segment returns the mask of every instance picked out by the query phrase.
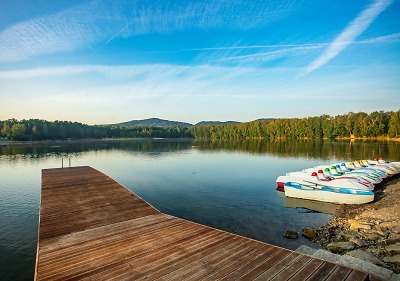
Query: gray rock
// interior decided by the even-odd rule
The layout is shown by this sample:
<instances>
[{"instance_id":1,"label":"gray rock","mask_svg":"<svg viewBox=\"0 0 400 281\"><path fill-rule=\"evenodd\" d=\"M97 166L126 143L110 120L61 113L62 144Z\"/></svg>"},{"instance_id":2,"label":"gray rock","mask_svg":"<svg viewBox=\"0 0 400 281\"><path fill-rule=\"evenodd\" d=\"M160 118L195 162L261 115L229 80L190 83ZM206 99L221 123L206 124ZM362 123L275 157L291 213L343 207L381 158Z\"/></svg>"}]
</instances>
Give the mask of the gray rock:
<instances>
[{"instance_id":1,"label":"gray rock","mask_svg":"<svg viewBox=\"0 0 400 281\"><path fill-rule=\"evenodd\" d=\"M355 246L355 244L351 242L333 242L329 244L328 243L327 248L328 250L334 253L341 253L346 251L353 250Z\"/></svg>"},{"instance_id":2,"label":"gray rock","mask_svg":"<svg viewBox=\"0 0 400 281\"><path fill-rule=\"evenodd\" d=\"M320 249L316 251L312 256L323 260L335 263L339 262L338 261L341 257L340 255L332 253L328 251L321 249Z\"/></svg>"},{"instance_id":3,"label":"gray rock","mask_svg":"<svg viewBox=\"0 0 400 281\"><path fill-rule=\"evenodd\" d=\"M356 249L345 254L351 256L358 259L363 260L370 263L381 266L385 266L385 264L371 253L358 249Z\"/></svg>"},{"instance_id":4,"label":"gray rock","mask_svg":"<svg viewBox=\"0 0 400 281\"><path fill-rule=\"evenodd\" d=\"M311 247L304 245L302 245L298 247L295 251L297 252L311 256L318 250Z\"/></svg>"},{"instance_id":5,"label":"gray rock","mask_svg":"<svg viewBox=\"0 0 400 281\"><path fill-rule=\"evenodd\" d=\"M392 276L387 280L392 281L400 281L400 274L397 274L393 273Z\"/></svg>"},{"instance_id":6,"label":"gray rock","mask_svg":"<svg viewBox=\"0 0 400 281\"><path fill-rule=\"evenodd\" d=\"M350 241L351 239L358 238L355 236L357 235L353 233L349 233L343 232L345 233L341 233L341 236L344 241Z\"/></svg>"},{"instance_id":7,"label":"gray rock","mask_svg":"<svg viewBox=\"0 0 400 281\"><path fill-rule=\"evenodd\" d=\"M392 238L390 238L386 239L379 243L380 244L383 246L388 245L395 244L399 242L400 242L400 236Z\"/></svg>"},{"instance_id":8,"label":"gray rock","mask_svg":"<svg viewBox=\"0 0 400 281\"><path fill-rule=\"evenodd\" d=\"M298 233L295 231L291 231L289 230L284 233L284 237L290 239L294 239L298 238Z\"/></svg>"},{"instance_id":9,"label":"gray rock","mask_svg":"<svg viewBox=\"0 0 400 281\"><path fill-rule=\"evenodd\" d=\"M315 228L305 228L303 229L302 230L302 236L309 240L312 240L316 238L317 234L317 229Z\"/></svg>"},{"instance_id":10,"label":"gray rock","mask_svg":"<svg viewBox=\"0 0 400 281\"><path fill-rule=\"evenodd\" d=\"M353 237L355 238L351 238L347 241L350 242L351 242L355 244L360 247L368 246L368 243L364 240L359 238Z\"/></svg>"},{"instance_id":11,"label":"gray rock","mask_svg":"<svg viewBox=\"0 0 400 281\"><path fill-rule=\"evenodd\" d=\"M383 261L388 263L392 263L398 265L400 265L400 255L394 255L396 256L386 257L384 258Z\"/></svg>"},{"instance_id":12,"label":"gray rock","mask_svg":"<svg viewBox=\"0 0 400 281\"><path fill-rule=\"evenodd\" d=\"M365 233L361 232L360 231L359 236L365 240L370 241L377 241L382 238L378 235L374 233Z\"/></svg>"},{"instance_id":13,"label":"gray rock","mask_svg":"<svg viewBox=\"0 0 400 281\"><path fill-rule=\"evenodd\" d=\"M386 238L388 236L388 232L384 231L380 228L377 228L373 230L373 234L374 233L381 236Z\"/></svg>"},{"instance_id":14,"label":"gray rock","mask_svg":"<svg viewBox=\"0 0 400 281\"><path fill-rule=\"evenodd\" d=\"M395 255L400 254L400 244L394 244L390 245L386 247L386 251L391 255Z\"/></svg>"},{"instance_id":15,"label":"gray rock","mask_svg":"<svg viewBox=\"0 0 400 281\"><path fill-rule=\"evenodd\" d=\"M364 261L347 255L343 255L337 263L349 267L361 270L370 273L379 277L385 280L390 280L393 275L393 271L390 270Z\"/></svg>"}]
</instances>

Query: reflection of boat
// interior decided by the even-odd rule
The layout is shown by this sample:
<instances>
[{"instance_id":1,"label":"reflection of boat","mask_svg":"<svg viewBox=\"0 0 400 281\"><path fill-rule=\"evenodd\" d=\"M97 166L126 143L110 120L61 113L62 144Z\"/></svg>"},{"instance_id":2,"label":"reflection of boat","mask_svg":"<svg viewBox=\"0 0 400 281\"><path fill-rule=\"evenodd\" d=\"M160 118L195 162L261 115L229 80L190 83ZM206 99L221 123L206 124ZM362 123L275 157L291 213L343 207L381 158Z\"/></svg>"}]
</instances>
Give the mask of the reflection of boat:
<instances>
[{"instance_id":1,"label":"reflection of boat","mask_svg":"<svg viewBox=\"0 0 400 281\"><path fill-rule=\"evenodd\" d=\"M374 200L374 194L371 190L352 189L348 188L327 186L315 185L310 184L310 185L301 184L294 182L287 182L284 184L285 194L288 198L289 197L314 200L317 201L327 202L341 204L362 204L370 202Z\"/></svg>"},{"instance_id":2,"label":"reflection of boat","mask_svg":"<svg viewBox=\"0 0 400 281\"><path fill-rule=\"evenodd\" d=\"M284 206L288 208L302 208L322 213L334 215L339 206L338 204L309 200L297 198L287 197L285 197Z\"/></svg>"}]
</instances>

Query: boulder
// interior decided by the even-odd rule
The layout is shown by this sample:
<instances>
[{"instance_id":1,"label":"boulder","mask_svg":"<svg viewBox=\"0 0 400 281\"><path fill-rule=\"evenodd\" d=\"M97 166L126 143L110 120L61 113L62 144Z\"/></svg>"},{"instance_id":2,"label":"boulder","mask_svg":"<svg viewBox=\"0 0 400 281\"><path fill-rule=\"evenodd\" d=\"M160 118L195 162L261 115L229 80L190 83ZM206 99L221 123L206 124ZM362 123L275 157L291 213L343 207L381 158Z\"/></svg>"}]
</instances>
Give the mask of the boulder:
<instances>
[{"instance_id":1,"label":"boulder","mask_svg":"<svg viewBox=\"0 0 400 281\"><path fill-rule=\"evenodd\" d=\"M400 244L393 244L388 246L387 245L386 250L389 254L390 255L395 255L400 254Z\"/></svg>"},{"instance_id":2,"label":"boulder","mask_svg":"<svg viewBox=\"0 0 400 281\"><path fill-rule=\"evenodd\" d=\"M369 246L368 245L368 243L364 240L359 238L353 237L349 239L348 242L351 242L355 244L359 247Z\"/></svg>"},{"instance_id":3,"label":"boulder","mask_svg":"<svg viewBox=\"0 0 400 281\"><path fill-rule=\"evenodd\" d=\"M333 242L327 245L327 249L333 253L341 253L347 251L352 250L355 248L355 244L351 242Z\"/></svg>"},{"instance_id":4,"label":"boulder","mask_svg":"<svg viewBox=\"0 0 400 281\"><path fill-rule=\"evenodd\" d=\"M400 265L400 255L395 255L397 256L389 256L384 258L383 261L387 263L392 263L398 265Z\"/></svg>"},{"instance_id":5,"label":"boulder","mask_svg":"<svg viewBox=\"0 0 400 281\"><path fill-rule=\"evenodd\" d=\"M378 235L386 238L388 235L388 233L382 229L381 228L377 228L373 230L373 234L374 233Z\"/></svg>"},{"instance_id":6,"label":"boulder","mask_svg":"<svg viewBox=\"0 0 400 281\"><path fill-rule=\"evenodd\" d=\"M298 233L295 231L291 231L289 230L284 233L284 237L288 239L294 239L298 238Z\"/></svg>"},{"instance_id":7,"label":"boulder","mask_svg":"<svg viewBox=\"0 0 400 281\"><path fill-rule=\"evenodd\" d=\"M345 254L351 256L358 259L363 260L370 263L381 266L384 266L384 263L372 254L372 253L358 249L356 249Z\"/></svg>"},{"instance_id":8,"label":"boulder","mask_svg":"<svg viewBox=\"0 0 400 281\"><path fill-rule=\"evenodd\" d=\"M379 243L380 244L383 246L388 245L396 244L396 243L400 242L400 236L396 237L386 239Z\"/></svg>"},{"instance_id":9,"label":"boulder","mask_svg":"<svg viewBox=\"0 0 400 281\"><path fill-rule=\"evenodd\" d=\"M350 239L358 238L355 236L357 235L352 232L348 233L346 232L342 232L341 234L341 238L345 241L350 241Z\"/></svg>"},{"instance_id":10,"label":"boulder","mask_svg":"<svg viewBox=\"0 0 400 281\"><path fill-rule=\"evenodd\" d=\"M357 234L363 239L369 241L377 241L382 238L378 235L374 233L367 233L361 232Z\"/></svg>"},{"instance_id":11,"label":"boulder","mask_svg":"<svg viewBox=\"0 0 400 281\"><path fill-rule=\"evenodd\" d=\"M312 240L316 238L317 234L317 229L315 228L305 228L303 229L302 230L302 236L309 240Z\"/></svg>"},{"instance_id":12,"label":"boulder","mask_svg":"<svg viewBox=\"0 0 400 281\"><path fill-rule=\"evenodd\" d=\"M348 222L350 230L363 229L369 230L373 227L371 227L372 224L368 222L364 221L355 220L353 219L349 219Z\"/></svg>"}]
</instances>

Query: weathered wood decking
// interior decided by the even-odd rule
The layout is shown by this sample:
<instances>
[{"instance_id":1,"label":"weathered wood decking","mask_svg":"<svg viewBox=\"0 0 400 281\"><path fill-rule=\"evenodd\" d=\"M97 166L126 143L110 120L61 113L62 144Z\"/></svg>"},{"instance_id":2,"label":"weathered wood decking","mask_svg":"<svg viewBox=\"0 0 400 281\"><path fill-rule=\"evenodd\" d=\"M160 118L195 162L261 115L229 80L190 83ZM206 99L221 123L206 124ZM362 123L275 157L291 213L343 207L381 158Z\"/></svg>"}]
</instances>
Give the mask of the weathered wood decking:
<instances>
[{"instance_id":1,"label":"weathered wood decking","mask_svg":"<svg viewBox=\"0 0 400 281\"><path fill-rule=\"evenodd\" d=\"M161 213L143 200L104 174L90 167L76 167L60 169L47 169L42 171L42 186L38 249L35 276L35 280L65 280L69 279L118 280L130 279L167 280L368 280L368 274L363 272L320 260L285 249L211 228Z\"/></svg>"}]
</instances>

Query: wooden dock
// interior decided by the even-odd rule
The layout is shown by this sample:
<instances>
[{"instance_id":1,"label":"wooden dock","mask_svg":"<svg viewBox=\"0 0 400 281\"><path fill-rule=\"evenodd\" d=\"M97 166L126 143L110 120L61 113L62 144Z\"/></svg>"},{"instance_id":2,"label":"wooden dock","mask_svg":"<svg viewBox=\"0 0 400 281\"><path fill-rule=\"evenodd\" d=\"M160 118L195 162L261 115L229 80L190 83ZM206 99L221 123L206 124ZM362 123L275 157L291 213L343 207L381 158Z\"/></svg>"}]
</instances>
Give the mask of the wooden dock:
<instances>
[{"instance_id":1,"label":"wooden dock","mask_svg":"<svg viewBox=\"0 0 400 281\"><path fill-rule=\"evenodd\" d=\"M139 197L106 175L90 167L76 167L60 169L46 169L42 171L42 184L39 235L35 276L35 280L57 280L80 279L104 280L296 280L370 280L367 273L310 257L302 254L191 222L161 213Z\"/></svg>"}]
</instances>

